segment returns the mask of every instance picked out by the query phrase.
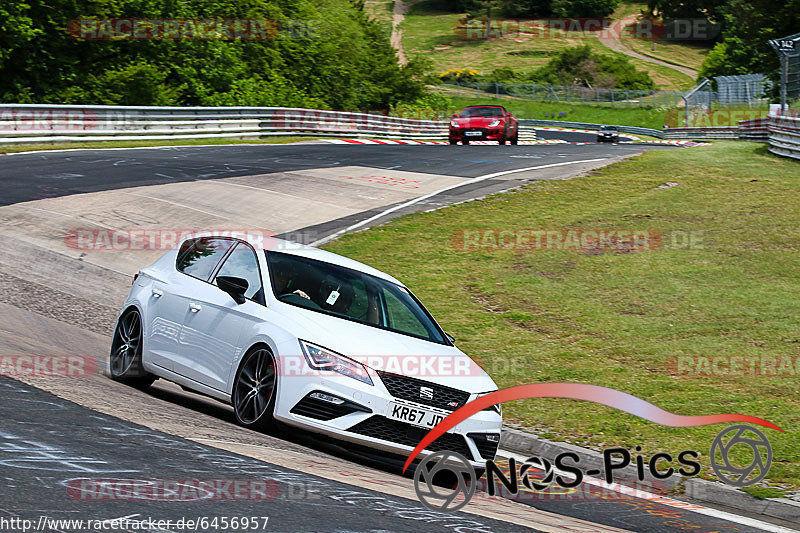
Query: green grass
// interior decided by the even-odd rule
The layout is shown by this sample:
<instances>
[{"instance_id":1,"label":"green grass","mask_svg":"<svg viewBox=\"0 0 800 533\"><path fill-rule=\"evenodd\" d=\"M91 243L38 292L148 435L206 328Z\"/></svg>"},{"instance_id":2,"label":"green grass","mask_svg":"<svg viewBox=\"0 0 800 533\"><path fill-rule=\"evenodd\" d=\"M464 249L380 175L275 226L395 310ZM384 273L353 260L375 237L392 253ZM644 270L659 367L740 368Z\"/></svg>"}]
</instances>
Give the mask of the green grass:
<instances>
[{"instance_id":1,"label":"green grass","mask_svg":"<svg viewBox=\"0 0 800 533\"><path fill-rule=\"evenodd\" d=\"M393 0L366 0L364 4L364 8L368 16L380 24L382 29L388 34L391 33L393 14Z\"/></svg>"},{"instance_id":2,"label":"green grass","mask_svg":"<svg viewBox=\"0 0 800 533\"><path fill-rule=\"evenodd\" d=\"M424 0L411 7L402 25L404 50L408 56L421 55L432 60L436 72L442 72L450 68L464 68L477 69L482 74L486 74L499 67L508 67L521 72L532 71L546 64L552 54L569 47L587 44L595 51L609 55L618 54L604 46L593 33L569 32L556 32L551 35L549 31L539 36L521 35L499 38L462 40L457 35L456 27L465 14L449 12L442 6L440 0ZM683 74L664 66L633 58L628 58L638 69L648 72L658 86L665 90L682 90L693 86L695 81Z\"/></svg>"},{"instance_id":3,"label":"green grass","mask_svg":"<svg viewBox=\"0 0 800 533\"><path fill-rule=\"evenodd\" d=\"M175 140L107 141L53 143L10 145L0 144L0 154L33 151L68 149L122 148L171 146L218 145L243 144L283 144L313 140L321 137L286 136L252 140L240 139L182 139L176 138Z\"/></svg>"},{"instance_id":4,"label":"green grass","mask_svg":"<svg viewBox=\"0 0 800 533\"><path fill-rule=\"evenodd\" d=\"M752 486L750 487L746 487L741 490L759 499L775 498L786 497L786 492L778 488L757 486Z\"/></svg>"},{"instance_id":5,"label":"green grass","mask_svg":"<svg viewBox=\"0 0 800 533\"><path fill-rule=\"evenodd\" d=\"M774 463L767 479L800 489L800 387L797 374L778 377L672 375L669 360L681 355L800 356L800 269L796 266L800 245L800 164L769 154L762 145L726 141L705 147L651 151L577 179L536 183L521 190L395 220L382 226L341 238L325 248L390 272L409 285L466 353L477 359L501 387L540 382L577 382L607 386L638 396L668 411L686 415L737 413L762 417L786 429L785 433L764 429L774 448ZM597 404L570 400L540 399L512 402L505 406L505 418L543 436L595 448L642 445L645 454L693 449L701 452L702 475L714 479L707 456L712 439L725 425L670 429ZM589 253L569 251L458 250L450 241L460 230L489 229L643 229L661 232L666 246L654 251ZM676 245L688 231L698 239L690 249ZM678 182L677 188L656 189L667 181Z\"/></svg>"},{"instance_id":6,"label":"green grass","mask_svg":"<svg viewBox=\"0 0 800 533\"><path fill-rule=\"evenodd\" d=\"M662 129L667 111L663 109L653 108L596 106L588 105L572 105L565 103L554 103L533 101L520 98L501 98L496 100L491 93L476 93L475 97L451 97L453 108L460 109L467 106L485 103L500 103L519 118L550 120L558 119L558 113L566 112L566 115L559 118L569 121L606 124L626 125ZM447 90L448 96L455 94L446 87L442 91ZM461 91L462 95L467 92Z\"/></svg>"},{"instance_id":7,"label":"green grass","mask_svg":"<svg viewBox=\"0 0 800 533\"><path fill-rule=\"evenodd\" d=\"M709 46L700 41L696 43L660 40L656 41L656 49L653 51L653 41L640 39L628 39L623 42L635 52L680 66L688 67L695 70L699 70L705 58L710 50Z\"/></svg>"}]
</instances>

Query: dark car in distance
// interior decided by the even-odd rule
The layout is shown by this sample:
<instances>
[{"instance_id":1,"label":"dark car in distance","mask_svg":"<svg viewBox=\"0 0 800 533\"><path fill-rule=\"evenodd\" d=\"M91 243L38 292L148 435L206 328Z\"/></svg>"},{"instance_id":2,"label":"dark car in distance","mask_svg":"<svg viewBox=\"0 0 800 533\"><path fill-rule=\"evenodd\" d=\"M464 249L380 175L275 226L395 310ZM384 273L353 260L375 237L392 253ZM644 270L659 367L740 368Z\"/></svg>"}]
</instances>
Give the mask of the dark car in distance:
<instances>
[{"instance_id":1,"label":"dark car in distance","mask_svg":"<svg viewBox=\"0 0 800 533\"><path fill-rule=\"evenodd\" d=\"M597 142L619 142L619 132L616 126L603 125L600 128L597 135Z\"/></svg>"},{"instance_id":2,"label":"dark car in distance","mask_svg":"<svg viewBox=\"0 0 800 533\"><path fill-rule=\"evenodd\" d=\"M497 141L502 145L508 142L516 145L518 141L518 120L502 106L490 105L481 105L479 106L470 106L463 109L460 114L454 114L451 120L449 128L449 141L452 146L460 142L465 145L472 140L482 140Z\"/></svg>"}]
</instances>

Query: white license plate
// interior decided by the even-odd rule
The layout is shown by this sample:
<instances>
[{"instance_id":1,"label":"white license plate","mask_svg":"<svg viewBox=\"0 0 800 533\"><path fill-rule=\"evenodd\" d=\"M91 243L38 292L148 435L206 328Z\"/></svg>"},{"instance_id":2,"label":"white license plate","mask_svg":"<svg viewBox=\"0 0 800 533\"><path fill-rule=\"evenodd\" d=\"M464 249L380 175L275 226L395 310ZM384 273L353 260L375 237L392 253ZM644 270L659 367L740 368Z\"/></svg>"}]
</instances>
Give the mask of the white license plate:
<instances>
[{"instance_id":1,"label":"white license plate","mask_svg":"<svg viewBox=\"0 0 800 533\"><path fill-rule=\"evenodd\" d=\"M478 131L469 131L465 132L466 137L467 136L481 136L482 134L482 132Z\"/></svg>"},{"instance_id":2,"label":"white license plate","mask_svg":"<svg viewBox=\"0 0 800 533\"><path fill-rule=\"evenodd\" d=\"M444 415L428 411L390 402L389 404L388 417L392 419L404 422L421 427L427 428L431 428L438 424L444 417Z\"/></svg>"}]
</instances>

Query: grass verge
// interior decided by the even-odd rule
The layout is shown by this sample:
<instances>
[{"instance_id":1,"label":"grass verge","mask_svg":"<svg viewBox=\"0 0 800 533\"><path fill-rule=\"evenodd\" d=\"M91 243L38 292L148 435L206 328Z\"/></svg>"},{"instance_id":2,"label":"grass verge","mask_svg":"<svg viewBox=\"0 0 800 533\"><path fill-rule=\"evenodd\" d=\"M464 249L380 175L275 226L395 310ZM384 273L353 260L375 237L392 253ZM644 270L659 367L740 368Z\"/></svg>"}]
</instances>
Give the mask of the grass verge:
<instances>
[{"instance_id":1,"label":"grass verge","mask_svg":"<svg viewBox=\"0 0 800 533\"><path fill-rule=\"evenodd\" d=\"M729 142L688 149L654 150L573 180L539 182L520 190L430 212L402 217L380 227L343 237L325 248L383 269L404 281L428 306L461 349L479 361L501 387L538 382L580 382L611 387L637 396L669 411L685 415L736 413L762 417L785 429L785 433L764 429L774 448L774 461L767 480L797 490L800 486L800 390L797 363L800 352L800 271L797 267L800 234L800 164L770 155L762 145ZM513 402L505 405L505 418L545 437L594 448L643 446L643 454L699 450L703 476L714 480L707 453L713 438L724 426L716 425L693 428L664 427L600 405L572 400L543 399ZM469 229L561 229L652 230L662 233L665 245L653 251L588 253L571 250L526 251L483 249L463 252L452 245L452 236ZM678 356L794 357L795 367L782 369L782 375L738 375L677 372L672 362ZM677 182L677 187L658 189L664 182ZM746 454L736 455L746 465Z\"/></svg>"},{"instance_id":2,"label":"grass verge","mask_svg":"<svg viewBox=\"0 0 800 533\"><path fill-rule=\"evenodd\" d=\"M318 139L322 137L287 136L262 139L255 139L251 140L241 139L193 139L157 140L149 141L145 140L137 141L110 141L76 142L34 144L10 145L0 145L0 154L5 154L21 152L49 150L78 149L125 148L146 147L177 146L218 145L247 144L285 144Z\"/></svg>"}]
</instances>

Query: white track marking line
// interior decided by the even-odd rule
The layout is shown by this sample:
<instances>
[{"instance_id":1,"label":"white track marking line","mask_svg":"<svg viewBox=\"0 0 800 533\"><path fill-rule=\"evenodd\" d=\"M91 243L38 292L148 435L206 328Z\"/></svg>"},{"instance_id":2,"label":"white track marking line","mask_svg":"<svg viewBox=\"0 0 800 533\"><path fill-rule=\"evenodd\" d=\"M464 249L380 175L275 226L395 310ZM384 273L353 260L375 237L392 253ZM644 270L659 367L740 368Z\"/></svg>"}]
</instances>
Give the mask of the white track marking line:
<instances>
[{"instance_id":1,"label":"white track marking line","mask_svg":"<svg viewBox=\"0 0 800 533\"><path fill-rule=\"evenodd\" d=\"M599 158L550 164L503 171L468 179L464 182L446 187L387 209L376 215L350 226L331 235L318 240L311 243L310 246L318 246L336 238L348 232L363 226L381 218L391 213L405 208L442 193L456 188L501 176L528 171L561 166L584 163L604 161L608 158Z\"/></svg>"},{"instance_id":2,"label":"white track marking line","mask_svg":"<svg viewBox=\"0 0 800 533\"><path fill-rule=\"evenodd\" d=\"M241 187L265 192L297 199L308 201L308 197L303 197L269 189L252 186L243 184L235 183L219 180L206 180L206 181L217 184ZM352 209L341 205L320 201L315 201L315 204L322 204L340 209L352 211ZM230 177L225 179L231 179Z\"/></svg>"},{"instance_id":3,"label":"white track marking line","mask_svg":"<svg viewBox=\"0 0 800 533\"><path fill-rule=\"evenodd\" d=\"M106 229L115 230L116 228L98 223L93 221L76 216L59 212L31 206L19 204L12 204L9 206L3 206L6 207L20 207L26 209L43 212L61 217L71 218Z\"/></svg>"},{"instance_id":4,"label":"white track marking line","mask_svg":"<svg viewBox=\"0 0 800 533\"><path fill-rule=\"evenodd\" d=\"M584 475L584 483L637 498L675 508L733 522L739 524L775 533L799 533L796 530L747 517L707 507L697 504L685 502L667 497L650 493L640 489L636 489L617 483L610 483ZM498 449L497 455L507 458L513 458L517 461L525 462L528 458L519 454L501 449ZM572 473L554 468L554 472L569 478L575 479Z\"/></svg>"},{"instance_id":5,"label":"white track marking line","mask_svg":"<svg viewBox=\"0 0 800 533\"><path fill-rule=\"evenodd\" d=\"M159 201L187 209L199 212L207 215L226 220L231 220L230 218L223 216L218 213L213 213L203 210L188 206L187 205L165 199L142 194L125 191L119 191L123 194L131 195L150 199L155 201Z\"/></svg>"}]
</instances>

